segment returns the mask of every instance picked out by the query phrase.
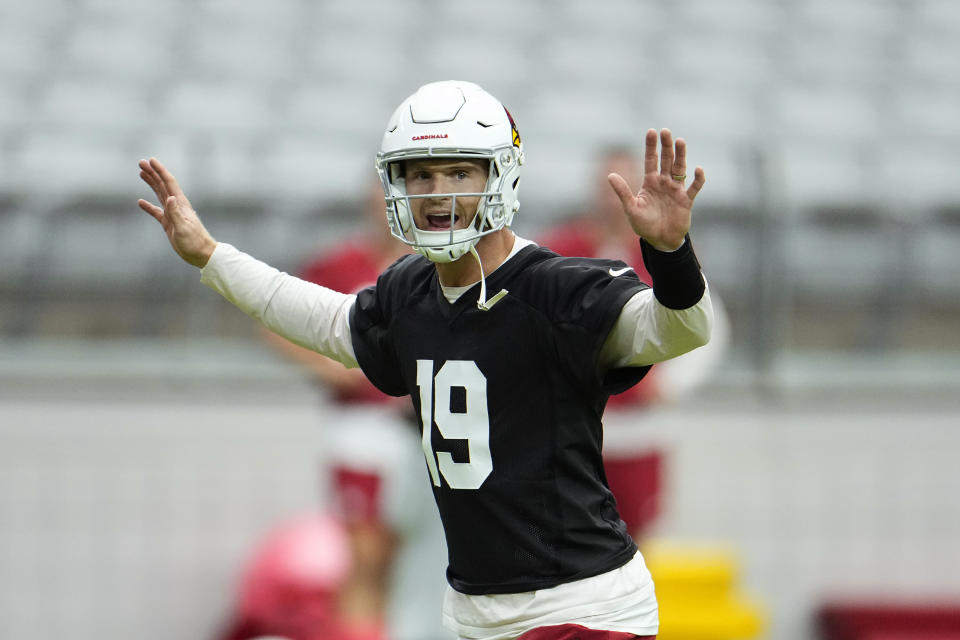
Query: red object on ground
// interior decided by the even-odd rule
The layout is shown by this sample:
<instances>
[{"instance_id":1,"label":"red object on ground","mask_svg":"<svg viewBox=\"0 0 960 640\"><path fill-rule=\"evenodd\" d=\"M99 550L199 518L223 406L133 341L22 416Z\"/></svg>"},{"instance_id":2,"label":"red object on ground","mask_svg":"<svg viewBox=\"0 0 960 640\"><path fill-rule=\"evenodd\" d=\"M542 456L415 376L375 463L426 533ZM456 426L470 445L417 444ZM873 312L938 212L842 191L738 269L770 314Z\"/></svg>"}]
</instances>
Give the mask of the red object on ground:
<instances>
[{"instance_id":1,"label":"red object on ground","mask_svg":"<svg viewBox=\"0 0 960 640\"><path fill-rule=\"evenodd\" d=\"M641 452L625 454L613 452L604 455L604 466L608 484L616 499L618 512L626 524L629 532L640 537L659 515L661 510L661 480L663 473L663 453L659 450L649 450Z\"/></svg>"},{"instance_id":2,"label":"red object on ground","mask_svg":"<svg viewBox=\"0 0 960 640\"><path fill-rule=\"evenodd\" d=\"M342 524L330 515L317 513L305 515L286 522L271 532L255 553L242 578L236 609L225 631L217 636L218 640L244 640L264 636L279 636L295 640L343 640L347 637L335 613L336 594L349 570L351 561L347 537Z\"/></svg>"},{"instance_id":3,"label":"red object on ground","mask_svg":"<svg viewBox=\"0 0 960 640\"><path fill-rule=\"evenodd\" d=\"M656 636L639 636L629 633L610 631L602 631L594 630L575 624L563 624L536 628L519 636L516 640L655 640Z\"/></svg>"},{"instance_id":4,"label":"red object on ground","mask_svg":"<svg viewBox=\"0 0 960 640\"><path fill-rule=\"evenodd\" d=\"M960 602L939 603L871 602L866 601L853 603L833 603L822 606L817 613L817 626L820 640L960 640Z\"/></svg>"}]
</instances>

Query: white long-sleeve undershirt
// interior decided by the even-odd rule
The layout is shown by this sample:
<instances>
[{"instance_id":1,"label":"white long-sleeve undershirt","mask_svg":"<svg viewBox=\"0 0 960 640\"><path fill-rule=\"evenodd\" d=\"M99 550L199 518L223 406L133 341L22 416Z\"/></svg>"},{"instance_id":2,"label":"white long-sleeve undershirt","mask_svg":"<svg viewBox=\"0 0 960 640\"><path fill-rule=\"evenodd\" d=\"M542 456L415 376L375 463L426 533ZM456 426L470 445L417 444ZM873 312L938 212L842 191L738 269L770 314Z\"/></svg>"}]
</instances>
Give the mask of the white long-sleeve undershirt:
<instances>
[{"instance_id":1,"label":"white long-sleeve undershirt","mask_svg":"<svg viewBox=\"0 0 960 640\"><path fill-rule=\"evenodd\" d=\"M353 349L349 324L349 313L357 296L339 292L295 277L280 271L240 251L231 245L220 242L216 247L208 262L201 271L201 282L209 286L248 315L258 320L269 329L295 343L338 361L350 368L358 366Z\"/></svg>"},{"instance_id":2,"label":"white long-sleeve undershirt","mask_svg":"<svg viewBox=\"0 0 960 640\"><path fill-rule=\"evenodd\" d=\"M301 346L318 352L352 368L358 366L352 343L349 318L356 296L342 293L300 279L280 271L224 243L219 243L201 274L201 280L247 314L260 321L270 330ZM664 361L706 344L709 339L713 318L713 311L708 289L694 307L680 310L669 309L656 300L651 288L633 295L624 306L601 351L599 364L608 367L640 366ZM523 246L531 243L518 238L516 244ZM508 260L520 249L518 245Z\"/></svg>"}]
</instances>

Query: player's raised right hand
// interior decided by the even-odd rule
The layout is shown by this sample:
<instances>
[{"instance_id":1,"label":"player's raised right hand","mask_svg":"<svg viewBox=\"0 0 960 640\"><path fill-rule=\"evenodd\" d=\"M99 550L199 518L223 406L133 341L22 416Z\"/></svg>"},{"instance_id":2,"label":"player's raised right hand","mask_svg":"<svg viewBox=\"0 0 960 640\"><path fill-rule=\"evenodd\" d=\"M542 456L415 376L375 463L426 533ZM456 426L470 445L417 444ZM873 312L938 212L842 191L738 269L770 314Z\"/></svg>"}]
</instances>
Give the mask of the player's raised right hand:
<instances>
[{"instance_id":1,"label":"player's raised right hand","mask_svg":"<svg viewBox=\"0 0 960 640\"><path fill-rule=\"evenodd\" d=\"M138 199L138 205L161 224L175 252L184 260L190 264L201 268L206 265L216 246L216 242L203 225L174 177L158 159L139 160L140 178L149 185L161 203L163 208L143 199Z\"/></svg>"}]
</instances>

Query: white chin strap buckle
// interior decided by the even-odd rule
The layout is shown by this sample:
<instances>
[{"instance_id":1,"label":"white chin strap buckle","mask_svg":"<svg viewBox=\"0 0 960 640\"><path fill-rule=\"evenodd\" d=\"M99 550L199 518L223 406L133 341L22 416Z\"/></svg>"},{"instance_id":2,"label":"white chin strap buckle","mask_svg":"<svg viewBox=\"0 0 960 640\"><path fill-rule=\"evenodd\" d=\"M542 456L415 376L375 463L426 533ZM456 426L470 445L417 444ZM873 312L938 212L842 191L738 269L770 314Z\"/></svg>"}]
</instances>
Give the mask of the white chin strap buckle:
<instances>
[{"instance_id":1,"label":"white chin strap buckle","mask_svg":"<svg viewBox=\"0 0 960 640\"><path fill-rule=\"evenodd\" d=\"M488 311L501 299L509 293L506 289L502 289L495 295L488 300L484 301L482 300L484 292L482 286L481 299L478 299L477 305L480 310Z\"/></svg>"},{"instance_id":2,"label":"white chin strap buckle","mask_svg":"<svg viewBox=\"0 0 960 640\"><path fill-rule=\"evenodd\" d=\"M470 252L476 259L480 268L480 277L481 289L477 304L478 309L484 311L488 311L509 292L505 289L502 289L487 301L486 296L486 286L484 272L482 263L478 253L474 245L471 245Z\"/></svg>"}]
</instances>

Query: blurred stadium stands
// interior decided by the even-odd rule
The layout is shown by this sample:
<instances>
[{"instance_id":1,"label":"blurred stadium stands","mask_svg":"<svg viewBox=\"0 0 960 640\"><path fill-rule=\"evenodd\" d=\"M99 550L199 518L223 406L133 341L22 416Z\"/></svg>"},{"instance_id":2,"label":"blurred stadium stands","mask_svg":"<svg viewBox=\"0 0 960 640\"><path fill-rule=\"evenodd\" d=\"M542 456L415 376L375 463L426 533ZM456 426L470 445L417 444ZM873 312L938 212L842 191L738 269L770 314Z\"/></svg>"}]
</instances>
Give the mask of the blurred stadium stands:
<instances>
[{"instance_id":1,"label":"blurred stadium stands","mask_svg":"<svg viewBox=\"0 0 960 640\"><path fill-rule=\"evenodd\" d=\"M712 534L741 544L751 588L772 605L771 638L801 640L826 574L839 586L949 587L958 592L957 436L950 436L960 381L960 4L955 0L487 0L483 2L286 0L0 0L0 517L0 637L194 637L226 601L227 560L235 560L263 520L280 516L314 498L308 455L316 409L311 389L263 350L222 346L252 340L250 323L198 283L197 273L174 257L154 223L135 207L148 192L137 177L136 160L155 154L171 167L215 236L286 270L347 234L385 122L394 106L423 82L454 77L476 81L504 101L518 122L527 152L517 230L526 237L577 211L588 198L595 152L611 142L640 146L646 127L667 127L689 140L691 161L705 166L708 182L697 203L693 236L711 282L731 311L736 362L688 414L675 409L659 421L677 432L676 508L663 530L680 535ZM125 611L104 610L84 579L101 562L112 568L98 583ZM821 408L814 394L862 402L870 410ZM117 407L116 397L143 395L143 386L162 391L162 400ZM282 423L280 441L264 455L264 423ZM732 401L756 381L764 392L756 407ZM57 627L37 635L47 612L43 596L56 600ZM796 389L813 392L796 405L772 405ZM124 438L132 415L147 434L145 441ZM126 592L143 572L157 583ZM888 410L893 398L907 400L910 410ZM190 537L208 525L215 542ZM217 392L224 403L196 413ZM160 627L179 616L181 623L168 635ZM870 485L892 475L903 482ZM159 517L169 529L149 531Z\"/></svg>"},{"instance_id":2,"label":"blurred stadium stands","mask_svg":"<svg viewBox=\"0 0 960 640\"><path fill-rule=\"evenodd\" d=\"M949 326L958 316L960 253L949 249L960 236L956 211L960 208L960 78L950 61L960 59L958 9L951 1L711 1L488 2L465 5L432 1L367 3L362 10L344 2L283 2L64 0L0 3L0 273L0 336L84 335L91 329L85 321L25 322L50 313L49 300L112 299L114 326L101 321L99 331L121 335L134 331L144 288L164 290L153 299L156 313L177 314L177 300L200 293L188 280L158 287L158 279L178 269L131 202L143 193L133 164L141 156L158 155L178 174L216 235L287 269L310 249L335 242L349 224L344 218L369 166L391 107L422 81L459 76L477 81L505 101L518 120L529 154L518 230L529 234L575 211L585 200L593 154L604 144L623 141L638 147L645 128L667 126L690 141L692 158L707 167L708 185L698 204L696 236L713 281L740 319L761 307L763 317L790 316L770 347L802 345L823 305L840 306L857 334L886 336L875 348L959 343ZM951 322L938 327L905 322L897 333L878 331L876 301L890 290L909 297L907 316L933 307ZM180 333L183 325L164 320L169 337L205 337ZM776 248L759 260L758 245Z\"/></svg>"}]
</instances>

